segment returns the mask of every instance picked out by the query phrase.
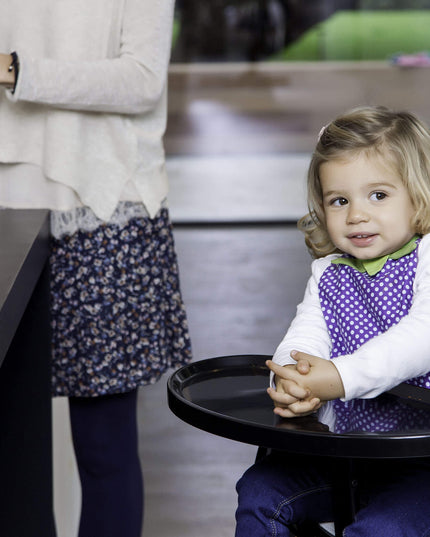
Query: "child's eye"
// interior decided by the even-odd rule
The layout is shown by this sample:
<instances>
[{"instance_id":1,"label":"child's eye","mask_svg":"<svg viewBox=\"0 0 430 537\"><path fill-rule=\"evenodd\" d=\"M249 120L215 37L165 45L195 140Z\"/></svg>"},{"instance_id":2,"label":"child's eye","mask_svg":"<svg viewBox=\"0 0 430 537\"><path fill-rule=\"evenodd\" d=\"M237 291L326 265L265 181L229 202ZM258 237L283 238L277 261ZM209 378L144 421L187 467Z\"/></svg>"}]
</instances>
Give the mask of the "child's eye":
<instances>
[{"instance_id":1,"label":"child's eye","mask_svg":"<svg viewBox=\"0 0 430 537\"><path fill-rule=\"evenodd\" d=\"M337 198L332 199L329 204L333 206L342 206L347 204L348 202L349 201L345 198L341 197L337 197Z\"/></svg>"},{"instance_id":2,"label":"child's eye","mask_svg":"<svg viewBox=\"0 0 430 537\"><path fill-rule=\"evenodd\" d=\"M374 201L380 201L386 198L387 196L388 195L383 192L373 192L370 197L371 200Z\"/></svg>"}]
</instances>

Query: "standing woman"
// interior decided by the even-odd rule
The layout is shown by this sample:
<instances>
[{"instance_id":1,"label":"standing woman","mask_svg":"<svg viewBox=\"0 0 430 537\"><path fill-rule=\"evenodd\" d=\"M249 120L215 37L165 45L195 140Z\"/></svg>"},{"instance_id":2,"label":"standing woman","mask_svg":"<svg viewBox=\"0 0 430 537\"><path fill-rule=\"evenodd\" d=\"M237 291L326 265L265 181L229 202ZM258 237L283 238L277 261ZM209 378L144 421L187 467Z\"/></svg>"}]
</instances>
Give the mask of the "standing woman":
<instances>
[{"instance_id":1,"label":"standing woman","mask_svg":"<svg viewBox=\"0 0 430 537\"><path fill-rule=\"evenodd\" d=\"M162 138L166 123L166 82L171 43L174 0L34 0L25 3L18 0L2 0L0 4L0 84L5 88L0 93L0 206L12 208L51 208L51 287L53 342L53 395L69 397L73 440L82 487L82 507L79 537L141 537L143 491L137 444L136 409L137 387L156 382L165 370L189 362L191 353L186 317L180 293L176 259L166 202L167 182Z\"/></svg>"}]
</instances>

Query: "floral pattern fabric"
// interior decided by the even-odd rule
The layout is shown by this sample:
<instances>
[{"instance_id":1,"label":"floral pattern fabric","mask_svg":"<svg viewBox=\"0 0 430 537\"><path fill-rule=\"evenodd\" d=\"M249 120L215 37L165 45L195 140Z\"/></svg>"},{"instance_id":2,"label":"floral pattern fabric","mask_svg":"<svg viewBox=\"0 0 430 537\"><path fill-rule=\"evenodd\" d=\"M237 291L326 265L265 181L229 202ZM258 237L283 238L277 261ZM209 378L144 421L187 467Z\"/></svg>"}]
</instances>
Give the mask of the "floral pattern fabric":
<instances>
[{"instance_id":1,"label":"floral pattern fabric","mask_svg":"<svg viewBox=\"0 0 430 537\"><path fill-rule=\"evenodd\" d=\"M51 303L53 340L52 361L53 394L60 396L81 396L88 397L130 391L141 385L155 383L167 369L182 365L191 361L191 347L185 310L180 291L178 269L171 226L167 209L162 209L155 218L134 218L122 227L105 223L93 231L80 231L59 239L53 238L50 260L51 276Z\"/></svg>"}]
</instances>

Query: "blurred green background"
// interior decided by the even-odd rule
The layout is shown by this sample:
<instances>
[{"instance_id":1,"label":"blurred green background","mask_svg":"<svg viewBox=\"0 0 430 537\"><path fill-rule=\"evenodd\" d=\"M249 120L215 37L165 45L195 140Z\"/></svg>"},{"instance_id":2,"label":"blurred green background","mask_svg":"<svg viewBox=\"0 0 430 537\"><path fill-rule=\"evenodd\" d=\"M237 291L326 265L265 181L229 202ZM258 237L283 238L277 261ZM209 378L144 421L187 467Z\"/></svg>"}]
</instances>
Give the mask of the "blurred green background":
<instances>
[{"instance_id":1,"label":"blurred green background","mask_svg":"<svg viewBox=\"0 0 430 537\"><path fill-rule=\"evenodd\" d=\"M296 41L273 56L274 59L289 61L316 61L321 60L334 61L385 60L397 53L411 53L430 50L430 10L411 10L409 11L341 11L336 13L327 20L317 24L306 32Z\"/></svg>"},{"instance_id":2,"label":"blurred green background","mask_svg":"<svg viewBox=\"0 0 430 537\"><path fill-rule=\"evenodd\" d=\"M198 0L177 0L172 60L179 62L213 62L274 60L283 61L342 61L387 60L398 53L409 54L430 50L430 0L212 0L205 2Z\"/></svg>"}]
</instances>

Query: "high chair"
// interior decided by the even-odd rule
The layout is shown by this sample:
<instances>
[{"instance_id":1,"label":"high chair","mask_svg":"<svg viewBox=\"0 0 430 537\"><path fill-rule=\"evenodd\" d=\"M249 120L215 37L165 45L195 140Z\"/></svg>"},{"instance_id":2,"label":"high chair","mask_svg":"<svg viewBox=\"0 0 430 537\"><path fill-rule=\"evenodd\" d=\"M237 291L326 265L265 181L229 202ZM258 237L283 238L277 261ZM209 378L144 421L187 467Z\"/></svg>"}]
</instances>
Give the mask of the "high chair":
<instances>
[{"instance_id":1,"label":"high chair","mask_svg":"<svg viewBox=\"0 0 430 537\"><path fill-rule=\"evenodd\" d=\"M359 461L393 459L421 459L430 457L430 425L412 431L408 429L397 431L393 434L357 432L353 434L334 434L313 419L281 420L274 419L273 404L267 394L269 371L265 364L269 356L261 355L232 355L201 360L182 367L171 376L168 382L168 399L171 410L181 419L198 428L223 437L260 447L256 459L262 458L271 449L283 452L288 456L323 457L330 465L332 461L334 513L334 534L329 526L309 523L292 526L289 530L297 537L342 537L343 529L354 521L359 502ZM430 423L430 389L401 384L387 393L406 401L410 406L419 406L428 410Z\"/></svg>"}]
</instances>

